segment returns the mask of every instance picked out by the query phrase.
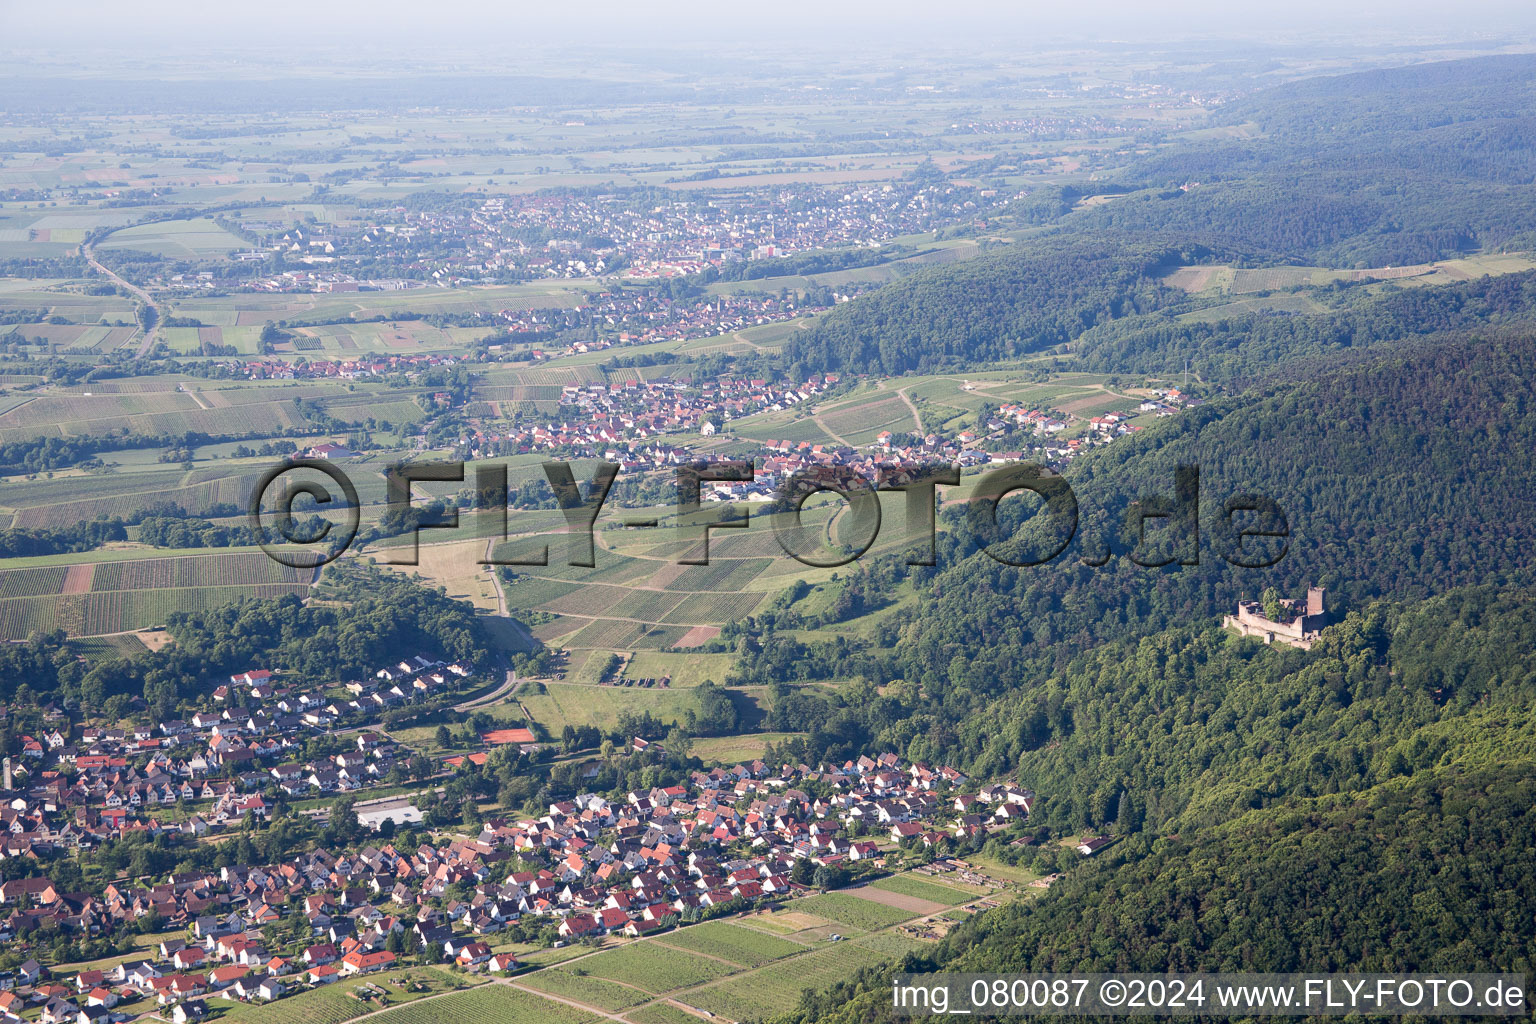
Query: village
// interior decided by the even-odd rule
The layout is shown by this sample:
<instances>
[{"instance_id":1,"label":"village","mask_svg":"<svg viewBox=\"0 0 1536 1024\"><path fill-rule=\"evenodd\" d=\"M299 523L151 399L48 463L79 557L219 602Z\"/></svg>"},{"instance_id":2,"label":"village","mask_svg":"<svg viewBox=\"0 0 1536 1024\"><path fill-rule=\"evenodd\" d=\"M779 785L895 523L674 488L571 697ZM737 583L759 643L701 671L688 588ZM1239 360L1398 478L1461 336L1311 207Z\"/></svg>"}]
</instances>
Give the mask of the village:
<instances>
[{"instance_id":1,"label":"village","mask_svg":"<svg viewBox=\"0 0 1536 1024\"><path fill-rule=\"evenodd\" d=\"M763 910L840 883L881 875L893 855L964 848L996 833L1016 835L1027 820L1035 794L1013 783L977 785L956 769L908 763L887 753L821 767L751 763L693 771L684 782L605 797L587 792L552 801L537 818L489 818L477 834L424 833L408 848L390 840L412 826L408 807L362 815L376 835L351 849L311 849L276 863L236 863L214 871L172 872L163 877L114 880L95 893L63 892L45 875L14 876L0 885L0 940L24 952L39 934L107 934L141 918L152 918L163 939L111 965L55 972L34 956L0 973L0 1022L98 1024L127 1019L121 1008L131 1006L177 1024L208 1016L212 1004L268 1003L356 976L388 972L407 961L456 965L470 972L515 973L529 966L504 947L509 937L541 947L656 934L691 922ZM38 770L35 783L7 793L10 832L2 863L28 857L41 834L16 830L59 793ZM83 744L56 747L44 762L62 768L69 762L92 780L102 774ZM392 745L386 736L363 731L344 770L361 766ZM928 871L953 871L984 888L1002 884L941 853ZM258 793L220 808L265 820L265 803ZM114 774L147 778L158 756L140 754ZM93 731L90 750L146 742ZM217 764L223 733L215 727L200 760ZM255 691L271 683L255 671L230 684ZM659 745L635 738L628 756L657 756ZM282 766L267 770L267 795L282 781ZM1109 842L1101 838L1077 849L1085 857ZM101 788L87 785L92 804L105 803ZM105 793L120 796L138 784L118 783ZM212 789L226 795L237 788L232 779Z\"/></svg>"},{"instance_id":2,"label":"village","mask_svg":"<svg viewBox=\"0 0 1536 1024\"><path fill-rule=\"evenodd\" d=\"M363 263L372 269L363 278L330 278L317 290L400 289L408 282L448 285L621 276L627 279L663 279L814 250L876 247L899 237L973 220L1014 200L1018 194L942 181L877 183L844 188L802 184L771 188L720 190L709 196L562 193L502 195L370 208L361 223L290 225L252 218L226 224L253 245L230 256L235 264L280 257L282 262L329 274ZM174 284L258 291L290 291L302 281L281 271L264 276L223 278L218 275Z\"/></svg>"},{"instance_id":3,"label":"village","mask_svg":"<svg viewBox=\"0 0 1536 1024\"><path fill-rule=\"evenodd\" d=\"M267 669L251 670L213 687L205 710L181 719L130 728L85 727L74 737L66 713L56 707L43 709L49 731L19 737L20 757L5 759L6 804L0 808L0 860L42 852L88 849L132 834L202 837L237 826L249 815L265 820L272 806L263 793L288 798L354 792L371 786L419 780L441 770L383 734L363 727L392 709L433 701L457 691L474 676L468 666L415 654L379 669L374 679L343 684L344 699L321 688L286 684ZM327 754L294 762L318 737Z\"/></svg>"}]
</instances>

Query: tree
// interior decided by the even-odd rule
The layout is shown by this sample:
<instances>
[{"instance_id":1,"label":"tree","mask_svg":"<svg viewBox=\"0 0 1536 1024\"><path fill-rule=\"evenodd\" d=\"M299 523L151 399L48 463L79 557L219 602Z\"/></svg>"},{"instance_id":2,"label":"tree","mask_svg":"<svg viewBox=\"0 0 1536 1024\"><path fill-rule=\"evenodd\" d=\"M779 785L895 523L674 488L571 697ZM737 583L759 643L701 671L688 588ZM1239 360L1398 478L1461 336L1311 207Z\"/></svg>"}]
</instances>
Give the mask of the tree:
<instances>
[{"instance_id":1,"label":"tree","mask_svg":"<svg viewBox=\"0 0 1536 1024\"><path fill-rule=\"evenodd\" d=\"M1261 600L1265 617L1273 622L1281 621L1282 612L1279 594L1273 586L1264 590L1261 596Z\"/></svg>"}]
</instances>

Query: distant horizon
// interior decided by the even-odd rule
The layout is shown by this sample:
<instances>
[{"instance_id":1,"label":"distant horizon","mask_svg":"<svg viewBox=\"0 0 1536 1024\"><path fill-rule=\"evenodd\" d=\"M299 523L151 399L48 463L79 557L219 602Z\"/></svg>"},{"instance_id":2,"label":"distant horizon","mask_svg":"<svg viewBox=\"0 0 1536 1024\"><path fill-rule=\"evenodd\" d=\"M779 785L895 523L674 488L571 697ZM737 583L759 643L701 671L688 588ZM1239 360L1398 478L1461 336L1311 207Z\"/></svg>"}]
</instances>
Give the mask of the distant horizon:
<instances>
[{"instance_id":1,"label":"distant horizon","mask_svg":"<svg viewBox=\"0 0 1536 1024\"><path fill-rule=\"evenodd\" d=\"M263 5L258 18L245 11L236 17L188 0L151 0L130 6L87 0L66 6L8 4L0 14L0 29L10 50L89 51L133 45L127 61L182 56L190 45L224 53L277 51L290 54L391 49L527 56L529 50L555 49L568 55L583 46L606 50L648 47L664 52L702 45L753 49L790 44L805 52L865 53L894 46L930 53L957 46L995 51L1017 47L1136 46L1224 42L1270 47L1322 43L1332 51L1344 46L1475 44L1483 48L1536 42L1536 7L1513 0L1475 0L1450 9L1428 0L1409 0L1378 8L1347 7L1318 0L1300 0L1279 8L1241 9L1211 0L1176 0L1153 9L1119 0L1091 0L1070 6L977 0L936 10L930 4L857 2L828 5L792 0L769 11L738 11L690 0L642 9L608 0L593 0L574 10L550 5L504 5L481 0L447 0L428 9L394 0L366 4L353 0L322 4L277 0Z\"/></svg>"}]
</instances>

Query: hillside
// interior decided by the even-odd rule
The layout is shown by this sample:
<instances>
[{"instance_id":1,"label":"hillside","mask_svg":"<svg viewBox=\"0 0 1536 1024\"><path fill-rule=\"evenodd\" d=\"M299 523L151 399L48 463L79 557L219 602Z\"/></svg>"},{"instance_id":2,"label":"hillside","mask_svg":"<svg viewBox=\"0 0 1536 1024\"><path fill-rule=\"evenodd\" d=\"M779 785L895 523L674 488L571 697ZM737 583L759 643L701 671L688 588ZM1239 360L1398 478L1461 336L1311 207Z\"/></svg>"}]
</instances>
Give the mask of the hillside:
<instances>
[{"instance_id":1,"label":"hillside","mask_svg":"<svg viewBox=\"0 0 1536 1024\"><path fill-rule=\"evenodd\" d=\"M1536 272L1527 271L1440 286L1407 288L1378 295L1359 288L1320 297L1331 305L1315 314L1263 309L1176 318L1155 315L1131 317L1089 329L1071 347L1083 369L1115 373L1168 373L1185 367L1206 381L1270 375L1280 368L1292 372L1294 362L1385 349L1431 334L1497 324L1529 322L1536 317Z\"/></svg>"},{"instance_id":2,"label":"hillside","mask_svg":"<svg viewBox=\"0 0 1536 1024\"><path fill-rule=\"evenodd\" d=\"M1205 251L1184 252L1168 245L1075 244L1029 246L925 271L889 285L853 303L835 309L789 340L782 351L792 379L829 370L894 374L955 368L971 363L1022 357L1068 342L1091 326L1138 312L1147 312L1186 297L1156 281L1176 261Z\"/></svg>"},{"instance_id":3,"label":"hillside","mask_svg":"<svg viewBox=\"0 0 1536 1024\"><path fill-rule=\"evenodd\" d=\"M1205 625L1270 587L1297 596L1308 585L1325 586L1334 615L1364 608L1377 599L1421 599L1454 587L1495 584L1524 587L1536 582L1536 518L1529 514L1530 459L1536 424L1530 381L1536 378L1536 336L1518 332L1474 336L1440 336L1408 355L1324 372L1305 382L1271 382L1239 396L1206 405L1074 462L1067 475L1079 503L1079 529L1069 548L1045 566L1010 566L978 551L962 509L946 509L937 568L917 572L919 597L911 615L889 623L868 647L822 644L771 634L748 647L735 682L773 684L797 679L862 677L893 684L880 699L835 701L825 714L796 716L810 732L785 753L799 758L843 757L871 737L916 759L978 758L984 746L963 727L1006 693L1032 690L1082 652L1182 625ZM1097 565L1107 552L1131 553L1147 563L1190 551L1191 535L1152 524L1144 546L1125 536L1127 512L1148 495L1171 495L1177 465L1200 467L1200 564L1146 568L1119 556ZM1223 504L1231 495L1268 495L1285 511L1290 531L1285 556L1268 568L1241 568L1220 558ZM1003 526L1026 548L1048 532L1024 502L1003 504ZM1006 756L987 767L1006 771Z\"/></svg>"},{"instance_id":4,"label":"hillside","mask_svg":"<svg viewBox=\"0 0 1536 1024\"><path fill-rule=\"evenodd\" d=\"M1536 927L1525 908L1536 891L1536 731L1529 713L1536 691L1536 665L1529 646L1536 614L1533 594L1483 588L1350 615L1311 653L1267 649L1219 633L1176 630L1085 656L1040 690L1008 696L966 735L987 748L979 767L1015 770L1042 790L1042 823L1119 833L1122 842L1070 872L1045 895L966 922L924 959L926 968L961 971L1287 971L1529 970ZM872 974L816 998L783 1020L835 1022L885 1020L889 984ZM1074 852L1048 847L1030 853L1037 867L1078 861Z\"/></svg>"}]
</instances>

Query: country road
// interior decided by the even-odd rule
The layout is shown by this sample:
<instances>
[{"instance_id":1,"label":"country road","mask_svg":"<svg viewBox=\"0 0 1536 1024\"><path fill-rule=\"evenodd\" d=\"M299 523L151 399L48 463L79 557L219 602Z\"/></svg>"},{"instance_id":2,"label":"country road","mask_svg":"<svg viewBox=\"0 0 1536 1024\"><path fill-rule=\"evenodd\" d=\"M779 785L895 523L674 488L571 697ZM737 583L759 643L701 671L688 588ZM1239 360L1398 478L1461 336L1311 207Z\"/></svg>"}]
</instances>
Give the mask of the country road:
<instances>
[{"instance_id":1,"label":"country road","mask_svg":"<svg viewBox=\"0 0 1536 1024\"><path fill-rule=\"evenodd\" d=\"M159 307L146 291L129 282L97 260L90 243L82 243L80 250L81 254L92 268L106 277L114 284L133 295L154 313L153 326L146 332L137 352L137 358L145 358L152 350L158 334L163 316Z\"/></svg>"}]
</instances>

